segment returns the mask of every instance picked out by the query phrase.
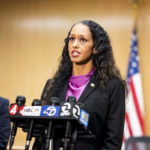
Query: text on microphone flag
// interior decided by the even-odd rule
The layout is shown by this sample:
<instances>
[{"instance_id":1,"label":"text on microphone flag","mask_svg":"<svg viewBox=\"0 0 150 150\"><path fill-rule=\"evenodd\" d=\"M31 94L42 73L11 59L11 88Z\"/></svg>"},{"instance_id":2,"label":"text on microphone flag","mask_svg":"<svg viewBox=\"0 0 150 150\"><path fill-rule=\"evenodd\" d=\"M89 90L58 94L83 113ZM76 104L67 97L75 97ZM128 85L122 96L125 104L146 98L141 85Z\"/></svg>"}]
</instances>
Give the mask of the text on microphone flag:
<instances>
[{"instance_id":1,"label":"text on microphone flag","mask_svg":"<svg viewBox=\"0 0 150 150\"><path fill-rule=\"evenodd\" d=\"M25 106L22 111L22 116L40 116L41 110L41 106Z\"/></svg>"}]
</instances>

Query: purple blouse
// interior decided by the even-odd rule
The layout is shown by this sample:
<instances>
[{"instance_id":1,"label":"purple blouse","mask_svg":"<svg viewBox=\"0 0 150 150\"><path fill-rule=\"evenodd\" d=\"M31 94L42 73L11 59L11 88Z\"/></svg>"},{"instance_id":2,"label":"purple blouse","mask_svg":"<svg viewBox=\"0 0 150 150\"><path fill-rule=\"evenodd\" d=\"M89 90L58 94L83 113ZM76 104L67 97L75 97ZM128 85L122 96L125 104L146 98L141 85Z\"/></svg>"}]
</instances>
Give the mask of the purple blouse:
<instances>
[{"instance_id":1,"label":"purple blouse","mask_svg":"<svg viewBox=\"0 0 150 150\"><path fill-rule=\"evenodd\" d=\"M68 96L75 96L77 100L78 102L78 100L85 88L89 82L91 78L91 77L93 74L95 70L95 68L94 68L86 75L80 75L76 76L72 75L69 80L69 84L68 89L66 95L66 101L68 98Z\"/></svg>"}]
</instances>

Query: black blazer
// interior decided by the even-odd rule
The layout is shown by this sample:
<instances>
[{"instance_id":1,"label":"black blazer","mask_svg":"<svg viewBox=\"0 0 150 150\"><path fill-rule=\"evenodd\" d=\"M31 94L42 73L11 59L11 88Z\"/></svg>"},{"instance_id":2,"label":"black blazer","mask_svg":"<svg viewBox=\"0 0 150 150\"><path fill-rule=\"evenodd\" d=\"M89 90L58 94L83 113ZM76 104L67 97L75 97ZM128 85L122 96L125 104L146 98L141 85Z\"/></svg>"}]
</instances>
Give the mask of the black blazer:
<instances>
[{"instance_id":1,"label":"black blazer","mask_svg":"<svg viewBox=\"0 0 150 150\"><path fill-rule=\"evenodd\" d=\"M0 98L0 150L5 150L7 145L10 133L11 126L9 116L9 102L8 100L1 97Z\"/></svg>"},{"instance_id":2,"label":"black blazer","mask_svg":"<svg viewBox=\"0 0 150 150\"><path fill-rule=\"evenodd\" d=\"M91 80L88 84L80 97L78 101L82 103L84 103L84 108L90 115L90 119L88 127L95 136L96 140L84 137L77 140L76 149L77 150L83 150L81 149L88 150L119 150L121 149L123 133L124 126L125 110L125 91L124 87L122 83L119 79L113 79L106 82L104 87L104 85L100 85L96 80L92 79ZM60 102L65 101L66 94L68 87L68 83L66 83L60 95ZM42 99L46 89L50 82L50 80L48 80L46 84L42 94Z\"/></svg>"}]
</instances>

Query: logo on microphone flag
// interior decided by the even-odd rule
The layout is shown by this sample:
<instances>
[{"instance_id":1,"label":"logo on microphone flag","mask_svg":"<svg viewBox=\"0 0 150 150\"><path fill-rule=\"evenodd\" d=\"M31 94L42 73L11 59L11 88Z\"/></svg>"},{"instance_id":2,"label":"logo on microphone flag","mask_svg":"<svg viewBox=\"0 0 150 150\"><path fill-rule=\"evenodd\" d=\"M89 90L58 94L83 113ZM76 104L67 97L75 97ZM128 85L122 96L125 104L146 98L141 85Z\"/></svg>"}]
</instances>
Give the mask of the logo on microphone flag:
<instances>
[{"instance_id":1,"label":"logo on microphone flag","mask_svg":"<svg viewBox=\"0 0 150 150\"><path fill-rule=\"evenodd\" d=\"M25 106L23 110L22 111L22 116L40 116L41 110L41 106Z\"/></svg>"},{"instance_id":2,"label":"logo on microphone flag","mask_svg":"<svg viewBox=\"0 0 150 150\"><path fill-rule=\"evenodd\" d=\"M19 115L22 116L23 111L24 107L25 106L21 106L19 110Z\"/></svg>"},{"instance_id":3,"label":"logo on microphone flag","mask_svg":"<svg viewBox=\"0 0 150 150\"><path fill-rule=\"evenodd\" d=\"M72 114L72 110L71 112L72 107L70 103L69 102L65 102L61 107L61 108L60 116L71 116Z\"/></svg>"},{"instance_id":4,"label":"logo on microphone flag","mask_svg":"<svg viewBox=\"0 0 150 150\"><path fill-rule=\"evenodd\" d=\"M58 117L60 112L60 106L42 106L41 115L41 116L45 116Z\"/></svg>"},{"instance_id":5,"label":"logo on microphone flag","mask_svg":"<svg viewBox=\"0 0 150 150\"><path fill-rule=\"evenodd\" d=\"M82 109L81 108L80 121L83 125L87 127L88 125L89 118L89 114Z\"/></svg>"},{"instance_id":6,"label":"logo on microphone flag","mask_svg":"<svg viewBox=\"0 0 150 150\"><path fill-rule=\"evenodd\" d=\"M10 108L9 113L11 115L15 115L17 113L19 108L17 104L13 104Z\"/></svg>"},{"instance_id":7,"label":"logo on microphone flag","mask_svg":"<svg viewBox=\"0 0 150 150\"><path fill-rule=\"evenodd\" d=\"M77 120L80 116L80 107L78 105L74 105L73 110L73 118L74 116Z\"/></svg>"}]
</instances>

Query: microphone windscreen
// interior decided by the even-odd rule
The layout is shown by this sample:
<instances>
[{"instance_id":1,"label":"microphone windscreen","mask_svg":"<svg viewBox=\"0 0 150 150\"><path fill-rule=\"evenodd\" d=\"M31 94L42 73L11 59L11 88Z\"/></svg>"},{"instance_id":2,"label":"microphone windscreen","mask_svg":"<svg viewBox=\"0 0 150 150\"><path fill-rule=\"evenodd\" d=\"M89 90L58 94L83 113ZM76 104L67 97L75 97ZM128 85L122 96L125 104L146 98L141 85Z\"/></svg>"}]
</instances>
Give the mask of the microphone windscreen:
<instances>
[{"instance_id":1,"label":"microphone windscreen","mask_svg":"<svg viewBox=\"0 0 150 150\"><path fill-rule=\"evenodd\" d=\"M18 97L17 95L16 102L17 104L21 104L24 105L26 101L26 97L24 96L19 95Z\"/></svg>"},{"instance_id":2,"label":"microphone windscreen","mask_svg":"<svg viewBox=\"0 0 150 150\"><path fill-rule=\"evenodd\" d=\"M58 106L59 104L59 98L55 97L51 97L50 100L50 105Z\"/></svg>"},{"instance_id":3,"label":"microphone windscreen","mask_svg":"<svg viewBox=\"0 0 150 150\"><path fill-rule=\"evenodd\" d=\"M41 106L41 100L38 99L34 99L32 103L32 106Z\"/></svg>"},{"instance_id":4,"label":"microphone windscreen","mask_svg":"<svg viewBox=\"0 0 150 150\"><path fill-rule=\"evenodd\" d=\"M74 96L68 96L68 100L66 101L70 102L74 102L75 104L76 100L76 97Z\"/></svg>"}]
</instances>

